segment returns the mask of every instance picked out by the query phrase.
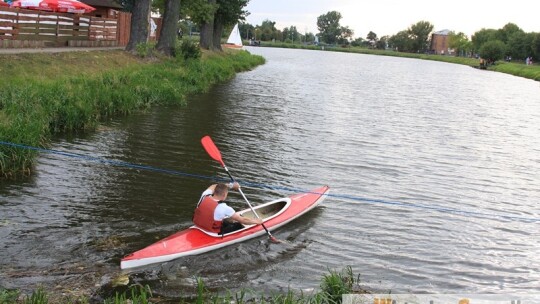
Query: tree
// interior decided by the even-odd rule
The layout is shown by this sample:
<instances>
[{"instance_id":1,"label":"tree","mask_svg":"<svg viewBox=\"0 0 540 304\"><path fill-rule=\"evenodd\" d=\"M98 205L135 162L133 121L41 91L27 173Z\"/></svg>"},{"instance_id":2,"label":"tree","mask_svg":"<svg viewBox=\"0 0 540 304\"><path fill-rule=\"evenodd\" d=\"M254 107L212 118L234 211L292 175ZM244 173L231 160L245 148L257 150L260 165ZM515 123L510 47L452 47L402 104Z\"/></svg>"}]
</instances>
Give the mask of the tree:
<instances>
[{"instance_id":1,"label":"tree","mask_svg":"<svg viewBox=\"0 0 540 304\"><path fill-rule=\"evenodd\" d=\"M137 0L134 4L132 13L130 34L130 38L125 50L132 52L136 50L137 45L142 43L146 43L148 39L149 17L150 12L151 0Z\"/></svg>"},{"instance_id":2,"label":"tree","mask_svg":"<svg viewBox=\"0 0 540 304\"><path fill-rule=\"evenodd\" d=\"M420 21L415 24L411 25L408 31L411 39L412 39L412 52L422 52L428 49L429 42L430 38L430 35L433 30L434 26L430 22L426 21Z\"/></svg>"},{"instance_id":3,"label":"tree","mask_svg":"<svg viewBox=\"0 0 540 304\"><path fill-rule=\"evenodd\" d=\"M524 59L530 56L533 52L533 48L534 34L532 33L526 33L522 31L516 31L508 38L507 47L507 52L506 54L511 56L515 59Z\"/></svg>"},{"instance_id":4,"label":"tree","mask_svg":"<svg viewBox=\"0 0 540 304\"><path fill-rule=\"evenodd\" d=\"M208 18L203 20L201 24L200 41L200 46L205 49L210 50L214 50L214 42L213 38L214 28L214 20L215 12L217 9L217 0L207 0L209 6L213 12Z\"/></svg>"},{"instance_id":5,"label":"tree","mask_svg":"<svg viewBox=\"0 0 540 304\"><path fill-rule=\"evenodd\" d=\"M180 15L180 0L166 0L165 5L163 16L162 26L156 47L156 49L165 54L170 56L174 54L174 49L176 44L178 28L178 23Z\"/></svg>"},{"instance_id":6,"label":"tree","mask_svg":"<svg viewBox=\"0 0 540 304\"><path fill-rule=\"evenodd\" d=\"M377 34L372 31L370 31L367 35L366 39L368 40L372 47L375 47L375 45L378 39L377 36Z\"/></svg>"},{"instance_id":7,"label":"tree","mask_svg":"<svg viewBox=\"0 0 540 304\"><path fill-rule=\"evenodd\" d=\"M410 36L409 31L410 30L403 30L392 36L388 39L389 46L395 50L403 52L409 52L413 50L413 41Z\"/></svg>"},{"instance_id":8,"label":"tree","mask_svg":"<svg viewBox=\"0 0 540 304\"><path fill-rule=\"evenodd\" d=\"M340 27L340 33L338 37L338 43L342 45L348 45L351 38L353 37L354 33L352 29L351 29L347 26L343 27Z\"/></svg>"},{"instance_id":9,"label":"tree","mask_svg":"<svg viewBox=\"0 0 540 304\"><path fill-rule=\"evenodd\" d=\"M487 62L494 62L503 58L506 50L506 46L503 41L497 40L493 40L487 42L483 44L479 51L480 58L481 57L485 59L489 61Z\"/></svg>"},{"instance_id":10,"label":"tree","mask_svg":"<svg viewBox=\"0 0 540 304\"><path fill-rule=\"evenodd\" d=\"M243 22L239 24L239 29L242 39L248 40L252 38L254 38L255 28L254 26L248 23L243 23Z\"/></svg>"},{"instance_id":11,"label":"tree","mask_svg":"<svg viewBox=\"0 0 540 304\"><path fill-rule=\"evenodd\" d=\"M464 56L467 52L471 51L472 45L467 36L462 32L457 33L457 34L453 32L450 32L448 36L448 46L456 51L456 55L459 56Z\"/></svg>"},{"instance_id":12,"label":"tree","mask_svg":"<svg viewBox=\"0 0 540 304\"><path fill-rule=\"evenodd\" d=\"M536 60L540 60L540 33L533 33L533 37L532 48L531 46L535 59Z\"/></svg>"},{"instance_id":13,"label":"tree","mask_svg":"<svg viewBox=\"0 0 540 304\"><path fill-rule=\"evenodd\" d=\"M389 37L387 36L383 36L376 42L375 47L378 49L382 49L382 50L386 49L387 45L388 45L388 41Z\"/></svg>"},{"instance_id":14,"label":"tree","mask_svg":"<svg viewBox=\"0 0 540 304\"><path fill-rule=\"evenodd\" d=\"M337 43L340 36L342 32L342 29L339 22L342 17L340 13L336 11L331 11L327 13L322 15L317 18L317 26L320 34L319 35L323 41L329 44L333 44Z\"/></svg>"},{"instance_id":15,"label":"tree","mask_svg":"<svg viewBox=\"0 0 540 304\"><path fill-rule=\"evenodd\" d=\"M247 5L249 0L217 0L218 7L216 12L214 16L213 31L213 50L221 50L221 40L223 33L225 27L231 27L240 21L245 20L245 16L249 13L243 9Z\"/></svg>"},{"instance_id":16,"label":"tree","mask_svg":"<svg viewBox=\"0 0 540 304\"><path fill-rule=\"evenodd\" d=\"M313 33L309 32L304 35L304 42L309 43L313 43L315 40L315 35Z\"/></svg>"},{"instance_id":17,"label":"tree","mask_svg":"<svg viewBox=\"0 0 540 304\"><path fill-rule=\"evenodd\" d=\"M282 36L282 41L290 41L294 43L296 40L296 42L300 42L301 36L299 32L297 30L296 26L292 26L288 27L287 29L287 27L282 30L283 38Z\"/></svg>"},{"instance_id":18,"label":"tree","mask_svg":"<svg viewBox=\"0 0 540 304\"><path fill-rule=\"evenodd\" d=\"M355 39L356 40L351 41L351 45L355 47L363 46L365 42L365 40L363 38L359 37Z\"/></svg>"},{"instance_id":19,"label":"tree","mask_svg":"<svg viewBox=\"0 0 540 304\"><path fill-rule=\"evenodd\" d=\"M481 48L483 44L489 41L496 40L497 32L496 30L492 29L481 29L481 30L474 33L471 38L472 45L474 50L477 51Z\"/></svg>"},{"instance_id":20,"label":"tree","mask_svg":"<svg viewBox=\"0 0 540 304\"><path fill-rule=\"evenodd\" d=\"M257 37L260 40L265 41L269 41L273 39L280 40L281 40L281 37L278 38L280 39L276 39L276 34L277 30L275 27L275 22L274 22L267 19L263 21L261 25L256 27L256 31Z\"/></svg>"},{"instance_id":21,"label":"tree","mask_svg":"<svg viewBox=\"0 0 540 304\"><path fill-rule=\"evenodd\" d=\"M517 33L519 33L523 34L525 32L515 24L513 23L508 23L502 28L498 30L497 31L497 39L507 44L512 36Z\"/></svg>"}]
</instances>

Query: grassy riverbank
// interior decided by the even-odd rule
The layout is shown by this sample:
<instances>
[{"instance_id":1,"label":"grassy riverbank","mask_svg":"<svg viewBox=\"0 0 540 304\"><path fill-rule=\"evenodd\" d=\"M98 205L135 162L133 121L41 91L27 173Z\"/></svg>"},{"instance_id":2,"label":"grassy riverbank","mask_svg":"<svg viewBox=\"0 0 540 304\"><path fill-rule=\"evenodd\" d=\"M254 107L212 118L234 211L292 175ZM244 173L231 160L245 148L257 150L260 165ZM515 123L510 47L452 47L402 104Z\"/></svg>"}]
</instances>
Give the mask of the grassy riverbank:
<instances>
[{"instance_id":1,"label":"grassy riverbank","mask_svg":"<svg viewBox=\"0 0 540 304\"><path fill-rule=\"evenodd\" d=\"M264 58L252 55L244 51L229 52L224 54L204 53L201 60L155 57L143 59L121 51L97 51L48 54L34 54L0 55L0 141L33 146L46 146L51 134L59 132L75 132L94 129L100 121L109 117L128 114L158 104L184 104L188 95L206 91L214 84L231 78L238 72L247 70L264 63ZM36 152L0 145L0 176L8 178L30 173Z\"/></svg>"},{"instance_id":2,"label":"grassy riverbank","mask_svg":"<svg viewBox=\"0 0 540 304\"><path fill-rule=\"evenodd\" d=\"M77 298L51 294L41 288L28 295L23 295L17 290L0 289L0 304L14 304L21 303L25 304L72 303L90 303L120 304L135 303L139 304L158 303L201 303L221 303L225 304L234 303L240 304L249 303L278 303L282 304L303 303L324 304L341 303L342 294L365 293L360 287L359 275L355 276L350 266L341 271L331 271L321 278L320 288L310 293L306 293L289 289L287 292L268 294L242 289L236 292L226 291L210 292L200 278L197 279L192 294L178 299L165 298L153 293L149 286L142 286L136 283L125 286L117 286L121 291L114 292L114 295L105 299L100 299L98 295L91 298L83 296Z\"/></svg>"},{"instance_id":3,"label":"grassy riverbank","mask_svg":"<svg viewBox=\"0 0 540 304\"><path fill-rule=\"evenodd\" d=\"M424 54L408 53L384 50L377 50L358 47L349 47L345 48L341 47L333 47L325 46L324 49L320 46L283 43L278 43L262 42L260 46L265 47L290 48L300 49L320 50L351 53L366 54L384 56L388 56L419 59L445 62L465 65L477 68L479 65L479 60L474 58ZM527 66L524 63L499 61L494 65L488 67L487 70L505 73L524 78L540 81L540 65L536 64Z\"/></svg>"}]
</instances>

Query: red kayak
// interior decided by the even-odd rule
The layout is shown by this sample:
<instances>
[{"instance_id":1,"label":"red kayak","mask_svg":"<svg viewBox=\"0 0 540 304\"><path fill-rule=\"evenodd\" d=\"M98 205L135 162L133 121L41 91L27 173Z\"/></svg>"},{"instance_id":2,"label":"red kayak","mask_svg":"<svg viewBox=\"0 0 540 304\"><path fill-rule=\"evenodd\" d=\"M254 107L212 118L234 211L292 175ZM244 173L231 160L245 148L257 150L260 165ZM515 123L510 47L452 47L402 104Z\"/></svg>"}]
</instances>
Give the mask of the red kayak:
<instances>
[{"instance_id":1,"label":"red kayak","mask_svg":"<svg viewBox=\"0 0 540 304\"><path fill-rule=\"evenodd\" d=\"M121 260L121 269L131 268L173 260L184 256L195 255L210 251L260 236L266 233L261 225L250 225L242 229L223 235L219 235L215 233L206 231L196 226L192 226L155 243L143 249L130 254ZM286 224L304 214L312 209L325 199L329 191L329 186L324 186L308 192L296 194L289 197L280 199L254 207L258 215L262 218L264 223L268 230L272 231ZM254 213L249 208L239 212L243 216L253 218L255 217Z\"/></svg>"}]
</instances>

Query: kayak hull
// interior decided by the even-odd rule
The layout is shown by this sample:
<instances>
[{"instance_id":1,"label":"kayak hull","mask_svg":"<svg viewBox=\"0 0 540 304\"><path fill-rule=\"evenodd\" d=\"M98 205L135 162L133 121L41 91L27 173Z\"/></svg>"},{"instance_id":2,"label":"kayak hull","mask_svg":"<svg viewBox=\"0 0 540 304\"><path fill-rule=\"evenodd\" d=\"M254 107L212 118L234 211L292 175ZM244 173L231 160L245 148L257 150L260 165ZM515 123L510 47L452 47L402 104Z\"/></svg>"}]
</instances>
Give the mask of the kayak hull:
<instances>
[{"instance_id":1,"label":"kayak hull","mask_svg":"<svg viewBox=\"0 0 540 304\"><path fill-rule=\"evenodd\" d=\"M155 243L145 248L135 252L125 257L121 261L121 269L126 269L170 261L184 256L195 255L211 251L254 238L262 235L266 233L261 225L250 225L241 230L230 233L223 236L203 230L195 226L189 227ZM324 186L305 193L296 194L289 197L277 200L258 206L254 208L261 217L265 225L270 232L286 224L311 210L324 200L329 191L329 186ZM255 217L250 209L246 209L239 212L242 216L251 217Z\"/></svg>"}]
</instances>

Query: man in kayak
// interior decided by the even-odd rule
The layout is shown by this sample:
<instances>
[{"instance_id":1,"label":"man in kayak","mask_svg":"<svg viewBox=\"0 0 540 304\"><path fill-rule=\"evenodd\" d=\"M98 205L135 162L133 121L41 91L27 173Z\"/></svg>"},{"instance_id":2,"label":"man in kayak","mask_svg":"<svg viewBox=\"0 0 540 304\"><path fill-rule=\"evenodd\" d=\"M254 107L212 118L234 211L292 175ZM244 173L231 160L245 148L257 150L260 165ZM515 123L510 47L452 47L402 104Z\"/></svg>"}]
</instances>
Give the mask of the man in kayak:
<instances>
[{"instance_id":1,"label":"man in kayak","mask_svg":"<svg viewBox=\"0 0 540 304\"><path fill-rule=\"evenodd\" d=\"M241 186L236 182L235 182L228 185L220 183L221 184L214 184L209 187L203 192L195 210L193 218L194 224L203 229L220 234L224 234L241 229L246 225L262 224L262 222L259 218L254 219L243 217L232 208L225 203L228 193L229 188L233 190L238 190Z\"/></svg>"}]
</instances>

